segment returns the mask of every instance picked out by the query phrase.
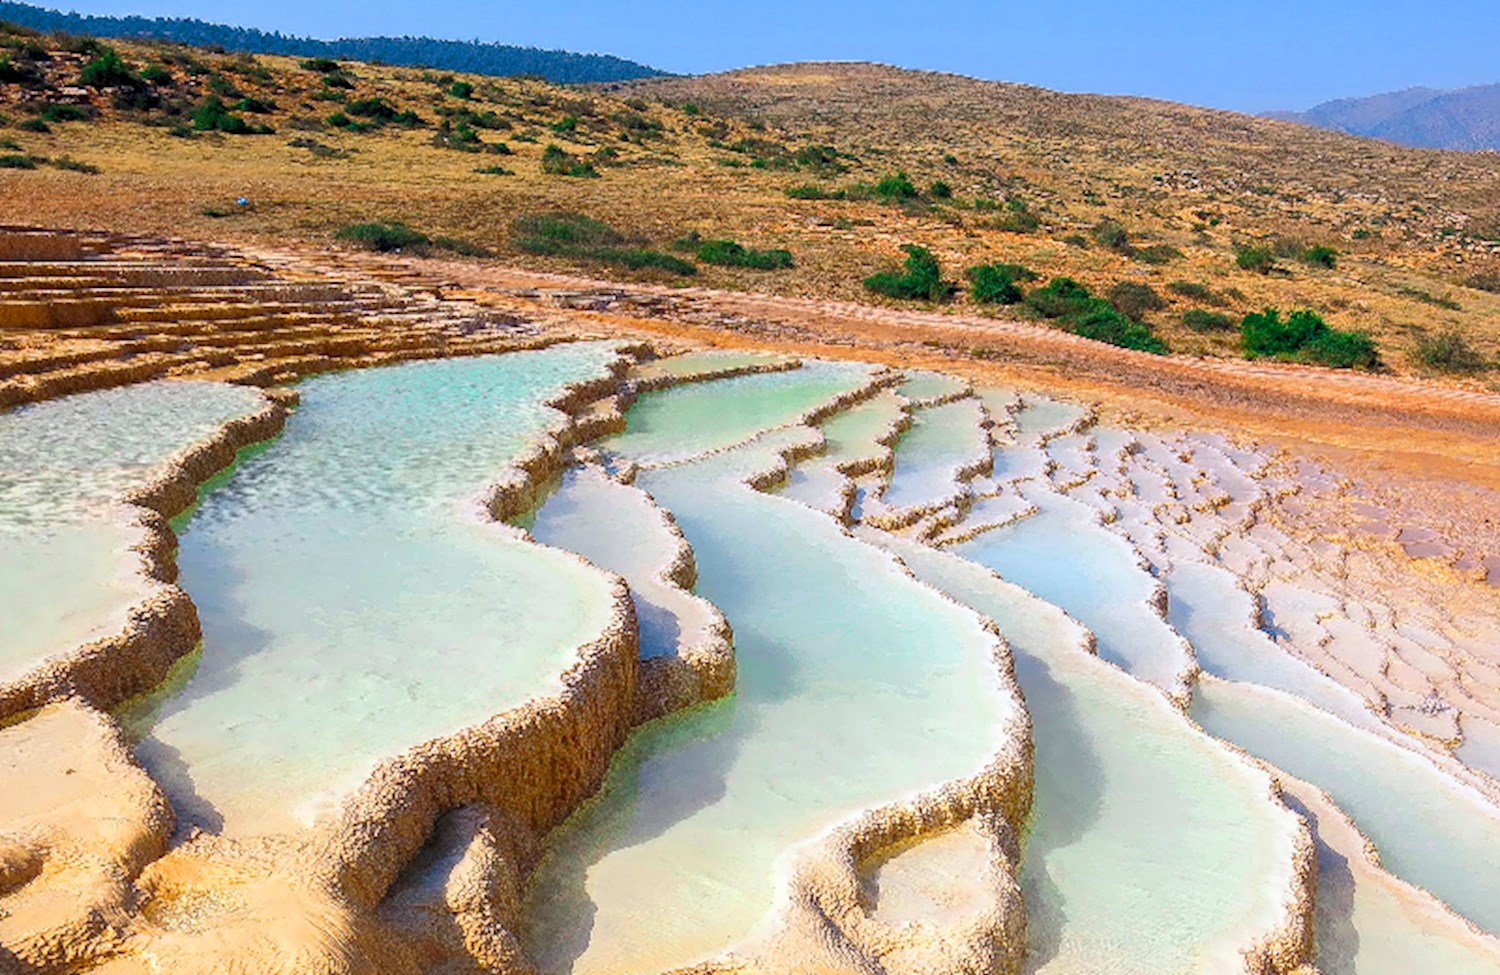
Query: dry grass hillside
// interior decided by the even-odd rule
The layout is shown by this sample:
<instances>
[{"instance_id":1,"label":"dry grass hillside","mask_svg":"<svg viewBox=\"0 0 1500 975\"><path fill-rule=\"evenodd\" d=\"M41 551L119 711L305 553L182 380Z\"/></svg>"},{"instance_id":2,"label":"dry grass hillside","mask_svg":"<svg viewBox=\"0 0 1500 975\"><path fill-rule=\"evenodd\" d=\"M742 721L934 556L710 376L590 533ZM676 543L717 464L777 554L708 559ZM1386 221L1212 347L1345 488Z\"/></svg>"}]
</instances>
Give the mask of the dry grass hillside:
<instances>
[{"instance_id":1,"label":"dry grass hillside","mask_svg":"<svg viewBox=\"0 0 1500 975\"><path fill-rule=\"evenodd\" d=\"M1121 301L1177 353L1237 357L1239 318L1267 306L1316 309L1333 327L1371 333L1385 368L1495 390L1500 332L1500 157L1408 150L1283 123L1144 100L1083 96L865 65L799 65L587 89L364 65L218 54L168 45L118 44L119 74L101 76L102 46L74 39L0 33L0 206L10 223L171 235L249 245L330 244L351 223L400 221L432 239L417 249L549 271L1010 317L1038 317L1026 305L978 306L964 289L940 306L875 297L860 284L867 275L898 265L904 243L928 247L957 285L970 265L1022 263L1040 277L1072 276L1100 296L1126 282ZM794 266L768 270L710 264L698 247L717 238L791 254ZM581 214L607 225L583 224L517 231L516 221L557 211ZM1235 255L1246 247L1264 249L1267 266L1244 270ZM1305 259L1316 246L1333 249L1332 267ZM1463 336L1456 359L1432 338ZM908 174L911 190L888 191L897 172Z\"/></svg>"}]
</instances>

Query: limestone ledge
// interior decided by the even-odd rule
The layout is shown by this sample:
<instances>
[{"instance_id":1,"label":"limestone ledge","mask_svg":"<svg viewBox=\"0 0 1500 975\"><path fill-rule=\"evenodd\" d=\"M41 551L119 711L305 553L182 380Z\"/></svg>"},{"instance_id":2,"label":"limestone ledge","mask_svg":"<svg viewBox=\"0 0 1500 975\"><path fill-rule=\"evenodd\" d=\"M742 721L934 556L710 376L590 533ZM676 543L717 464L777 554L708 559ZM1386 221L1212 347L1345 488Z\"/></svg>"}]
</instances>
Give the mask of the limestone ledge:
<instances>
[{"instance_id":1,"label":"limestone ledge","mask_svg":"<svg viewBox=\"0 0 1500 975\"><path fill-rule=\"evenodd\" d=\"M187 510L196 500L197 488L216 473L232 464L239 449L276 436L297 399L295 392L268 391L265 406L256 413L229 421L211 436L185 449L163 466L160 475L122 500L141 529L142 541L135 547L140 559L140 572L155 591L130 611L124 631L52 657L18 679L0 685L0 719L68 697L76 697L105 711L160 684L175 661L192 651L202 636L196 610L186 593L175 585L175 536L167 520Z\"/></svg>"},{"instance_id":2,"label":"limestone ledge","mask_svg":"<svg viewBox=\"0 0 1500 975\"><path fill-rule=\"evenodd\" d=\"M914 525L951 507L958 508L958 519L973 501L973 494L968 482L979 476L987 475L993 471L994 456L990 444L989 431L991 424L989 412L983 402L976 399L979 409L978 431L985 446L978 456L971 457L952 472L952 491L946 496L930 503L899 508L890 508L867 514L863 520L872 526L891 531L897 531ZM935 398L937 405L959 401L971 395L967 390L961 393ZM889 474L884 479L881 496L889 485Z\"/></svg>"}]
</instances>

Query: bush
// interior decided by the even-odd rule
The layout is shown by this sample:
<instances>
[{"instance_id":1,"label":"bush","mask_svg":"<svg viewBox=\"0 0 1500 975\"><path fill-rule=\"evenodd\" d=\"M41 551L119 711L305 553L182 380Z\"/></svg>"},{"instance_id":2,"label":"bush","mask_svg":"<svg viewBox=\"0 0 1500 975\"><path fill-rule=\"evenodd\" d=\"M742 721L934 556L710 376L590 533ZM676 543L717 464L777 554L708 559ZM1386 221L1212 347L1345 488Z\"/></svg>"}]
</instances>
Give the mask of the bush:
<instances>
[{"instance_id":1,"label":"bush","mask_svg":"<svg viewBox=\"0 0 1500 975\"><path fill-rule=\"evenodd\" d=\"M1034 232L1040 225L1040 219L1032 212L1024 199L1012 196L1006 201L1004 214L989 221L984 225L988 228L1005 232L1024 234Z\"/></svg>"},{"instance_id":2,"label":"bush","mask_svg":"<svg viewBox=\"0 0 1500 975\"><path fill-rule=\"evenodd\" d=\"M699 260L714 265L743 267L760 270L773 270L791 268L794 264L793 256L789 251L782 249L759 250L747 248L732 240L711 240L697 246L696 255Z\"/></svg>"},{"instance_id":3,"label":"bush","mask_svg":"<svg viewBox=\"0 0 1500 975\"><path fill-rule=\"evenodd\" d=\"M846 168L840 160L841 155L834 147L823 145L810 145L798 150L792 158L797 167L815 171L824 174L843 172Z\"/></svg>"},{"instance_id":4,"label":"bush","mask_svg":"<svg viewBox=\"0 0 1500 975\"><path fill-rule=\"evenodd\" d=\"M1268 274L1276 268L1275 256L1270 249L1251 245L1240 246L1236 251L1236 263L1241 269L1264 274Z\"/></svg>"},{"instance_id":5,"label":"bush","mask_svg":"<svg viewBox=\"0 0 1500 975\"><path fill-rule=\"evenodd\" d=\"M867 290L889 297L910 300L944 301L954 290L952 283L942 279L939 262L926 248L909 244L901 249L908 255L901 271L888 271L869 276L863 283Z\"/></svg>"},{"instance_id":6,"label":"bush","mask_svg":"<svg viewBox=\"0 0 1500 975\"><path fill-rule=\"evenodd\" d=\"M475 168L474 172L478 174L504 176L515 175L513 171L498 165Z\"/></svg>"},{"instance_id":7,"label":"bush","mask_svg":"<svg viewBox=\"0 0 1500 975\"><path fill-rule=\"evenodd\" d=\"M1436 335L1425 336L1419 339L1417 345L1417 358L1425 365L1433 369L1446 372L1461 373L1477 372L1486 369L1488 365L1481 354L1469 344L1462 331L1456 328L1450 328Z\"/></svg>"},{"instance_id":8,"label":"bush","mask_svg":"<svg viewBox=\"0 0 1500 975\"><path fill-rule=\"evenodd\" d=\"M1168 350L1166 344L1145 325L1128 317L1101 300L1096 299L1086 310L1068 317L1065 322L1071 331L1080 336L1124 348L1156 354L1165 354Z\"/></svg>"},{"instance_id":9,"label":"bush","mask_svg":"<svg viewBox=\"0 0 1500 975\"><path fill-rule=\"evenodd\" d=\"M217 95L209 95L192 114L192 128L197 131L217 131L229 134L269 134L275 131L268 126L252 126L239 116L232 114Z\"/></svg>"},{"instance_id":10,"label":"bush","mask_svg":"<svg viewBox=\"0 0 1500 975\"><path fill-rule=\"evenodd\" d=\"M49 163L53 168L86 174L95 175L101 172L100 168L91 164L76 160L68 156L53 157Z\"/></svg>"},{"instance_id":11,"label":"bush","mask_svg":"<svg viewBox=\"0 0 1500 975\"><path fill-rule=\"evenodd\" d=\"M1130 255L1133 251L1129 233L1118 221L1107 219L1100 222L1094 227L1092 232L1093 238L1099 245L1122 255Z\"/></svg>"},{"instance_id":12,"label":"bush","mask_svg":"<svg viewBox=\"0 0 1500 975\"><path fill-rule=\"evenodd\" d=\"M928 195L933 199L947 200L953 198L953 191L951 185L945 181L941 180L937 180L932 183L928 191Z\"/></svg>"},{"instance_id":13,"label":"bush","mask_svg":"<svg viewBox=\"0 0 1500 975\"><path fill-rule=\"evenodd\" d=\"M545 174L584 178L595 178L599 175L591 163L580 160L553 143L544 149L541 161L541 169Z\"/></svg>"},{"instance_id":14,"label":"bush","mask_svg":"<svg viewBox=\"0 0 1500 975\"><path fill-rule=\"evenodd\" d=\"M164 65L152 64L143 69L140 74L141 80L151 84L160 85L171 85L175 83L174 77Z\"/></svg>"},{"instance_id":15,"label":"bush","mask_svg":"<svg viewBox=\"0 0 1500 975\"><path fill-rule=\"evenodd\" d=\"M413 111L398 111L396 107L383 98L374 97L350 101L345 107L345 111L349 115L367 119L376 124L394 124L412 127L423 124L422 119Z\"/></svg>"},{"instance_id":16,"label":"bush","mask_svg":"<svg viewBox=\"0 0 1500 975\"><path fill-rule=\"evenodd\" d=\"M1031 291L1024 299L1027 305L1047 317L1057 320L1062 327L1083 337L1130 349L1164 355L1168 350L1166 344L1145 324L1135 321L1115 308L1106 300L1092 295L1085 286L1070 277L1053 278L1045 287Z\"/></svg>"},{"instance_id":17,"label":"bush","mask_svg":"<svg viewBox=\"0 0 1500 975\"><path fill-rule=\"evenodd\" d=\"M801 200L842 200L848 196L844 190L830 190L810 184L786 188L785 193L789 198Z\"/></svg>"},{"instance_id":18,"label":"bush","mask_svg":"<svg viewBox=\"0 0 1500 975\"><path fill-rule=\"evenodd\" d=\"M578 116L574 115L567 115L553 123L550 127L553 132L560 134L568 134L576 131L580 123Z\"/></svg>"},{"instance_id":19,"label":"bush","mask_svg":"<svg viewBox=\"0 0 1500 975\"><path fill-rule=\"evenodd\" d=\"M1377 349L1372 339L1364 333L1332 330L1318 314L1310 310L1293 311L1283 323L1278 309L1267 308L1263 313L1247 315L1241 325L1241 341L1244 352L1250 358L1270 357L1310 362L1338 368L1371 368L1378 363Z\"/></svg>"},{"instance_id":20,"label":"bush","mask_svg":"<svg viewBox=\"0 0 1500 975\"><path fill-rule=\"evenodd\" d=\"M1173 246L1165 243L1151 245L1144 248L1135 249L1131 256L1136 260L1143 263L1154 265L1163 265L1183 257L1182 251Z\"/></svg>"},{"instance_id":21,"label":"bush","mask_svg":"<svg viewBox=\"0 0 1500 975\"><path fill-rule=\"evenodd\" d=\"M1299 256L1302 261L1311 265L1331 269L1336 266L1338 254L1333 248L1322 245L1315 245L1304 249Z\"/></svg>"},{"instance_id":22,"label":"bush","mask_svg":"<svg viewBox=\"0 0 1500 975\"><path fill-rule=\"evenodd\" d=\"M873 192L877 198L886 203L899 202L916 199L919 195L916 187L904 172L898 172L883 178L874 185Z\"/></svg>"},{"instance_id":23,"label":"bush","mask_svg":"<svg viewBox=\"0 0 1500 975\"><path fill-rule=\"evenodd\" d=\"M1032 290L1025 298L1025 304L1044 316L1050 318L1061 318L1084 311L1095 298L1086 287L1070 277L1056 277L1041 288Z\"/></svg>"},{"instance_id":24,"label":"bush","mask_svg":"<svg viewBox=\"0 0 1500 975\"><path fill-rule=\"evenodd\" d=\"M382 252L398 251L432 243L429 237L399 222L385 223L375 222L347 226L337 233L337 239L357 244L371 250Z\"/></svg>"},{"instance_id":25,"label":"bush","mask_svg":"<svg viewBox=\"0 0 1500 975\"><path fill-rule=\"evenodd\" d=\"M471 83L462 81L456 81L448 88L448 94L456 99L465 100L471 99L475 90L475 86Z\"/></svg>"},{"instance_id":26,"label":"bush","mask_svg":"<svg viewBox=\"0 0 1500 975\"><path fill-rule=\"evenodd\" d=\"M988 304L1016 304L1023 300L1023 293L1017 282L1037 280L1036 273L1021 265L1000 263L970 267L965 273L971 284L970 297L976 302Z\"/></svg>"},{"instance_id":27,"label":"bush","mask_svg":"<svg viewBox=\"0 0 1500 975\"><path fill-rule=\"evenodd\" d=\"M536 255L569 257L621 266L631 270L656 269L683 276L695 274L697 267L682 259L638 246L640 242L632 240L606 224L580 214L565 211L521 217L513 225L513 241L524 252Z\"/></svg>"},{"instance_id":28,"label":"bush","mask_svg":"<svg viewBox=\"0 0 1500 975\"><path fill-rule=\"evenodd\" d=\"M1179 280L1168 284L1167 289L1176 295L1202 302L1215 307L1225 307L1230 303L1226 297L1213 291L1201 283Z\"/></svg>"},{"instance_id":29,"label":"bush","mask_svg":"<svg viewBox=\"0 0 1500 975\"><path fill-rule=\"evenodd\" d=\"M1087 238L1080 234L1070 234L1062 238L1062 242L1069 246L1081 249L1086 249L1089 247Z\"/></svg>"},{"instance_id":30,"label":"bush","mask_svg":"<svg viewBox=\"0 0 1500 975\"><path fill-rule=\"evenodd\" d=\"M24 120L16 124L17 128L23 131L45 134L51 131L50 126L42 119L38 117Z\"/></svg>"},{"instance_id":31,"label":"bush","mask_svg":"<svg viewBox=\"0 0 1500 975\"><path fill-rule=\"evenodd\" d=\"M38 113L38 117L47 123L59 123L88 120L91 116L91 112L83 107L69 104L48 104L41 107Z\"/></svg>"},{"instance_id":32,"label":"bush","mask_svg":"<svg viewBox=\"0 0 1500 975\"><path fill-rule=\"evenodd\" d=\"M132 71L113 49L105 48L81 70L77 84L97 89L111 87L137 87L141 82L140 78Z\"/></svg>"},{"instance_id":33,"label":"bush","mask_svg":"<svg viewBox=\"0 0 1500 975\"><path fill-rule=\"evenodd\" d=\"M21 154L5 154L0 156L0 169L37 169L37 161L35 157Z\"/></svg>"},{"instance_id":34,"label":"bush","mask_svg":"<svg viewBox=\"0 0 1500 975\"><path fill-rule=\"evenodd\" d=\"M340 73L342 68L338 61L328 58L313 58L301 62L301 67L306 70L324 74Z\"/></svg>"},{"instance_id":35,"label":"bush","mask_svg":"<svg viewBox=\"0 0 1500 975\"><path fill-rule=\"evenodd\" d=\"M1140 321L1147 313L1165 308L1167 303L1155 290L1148 285L1136 282L1119 282L1111 287L1106 294L1107 300L1118 310L1134 320Z\"/></svg>"},{"instance_id":36,"label":"bush","mask_svg":"<svg viewBox=\"0 0 1500 975\"><path fill-rule=\"evenodd\" d=\"M1234 321L1229 315L1219 312L1213 312L1200 309L1190 309L1183 312L1181 318L1183 325L1196 332L1233 331L1236 327Z\"/></svg>"}]
</instances>

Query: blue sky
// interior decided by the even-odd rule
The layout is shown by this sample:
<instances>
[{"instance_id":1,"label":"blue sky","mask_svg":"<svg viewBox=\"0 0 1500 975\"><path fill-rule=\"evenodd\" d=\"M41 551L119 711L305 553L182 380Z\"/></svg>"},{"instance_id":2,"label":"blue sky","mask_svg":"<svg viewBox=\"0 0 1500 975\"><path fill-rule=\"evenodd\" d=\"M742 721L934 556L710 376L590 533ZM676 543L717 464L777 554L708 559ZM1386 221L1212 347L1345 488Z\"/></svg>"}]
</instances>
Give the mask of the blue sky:
<instances>
[{"instance_id":1,"label":"blue sky","mask_svg":"<svg viewBox=\"0 0 1500 975\"><path fill-rule=\"evenodd\" d=\"M777 62L820 59L873 60L914 68L937 69L1064 90L1143 95L1243 111L1306 107L1329 98L1373 93L1422 84L1440 88L1500 82L1500 0L1431 0L1422 4L1389 0L1270 0L1225 2L1070 0L736 0L427 0L421 3L348 0L266 0L244 5L202 0L31 0L85 12L186 16L321 37L361 34L421 34L613 53L675 72L695 73Z\"/></svg>"}]
</instances>

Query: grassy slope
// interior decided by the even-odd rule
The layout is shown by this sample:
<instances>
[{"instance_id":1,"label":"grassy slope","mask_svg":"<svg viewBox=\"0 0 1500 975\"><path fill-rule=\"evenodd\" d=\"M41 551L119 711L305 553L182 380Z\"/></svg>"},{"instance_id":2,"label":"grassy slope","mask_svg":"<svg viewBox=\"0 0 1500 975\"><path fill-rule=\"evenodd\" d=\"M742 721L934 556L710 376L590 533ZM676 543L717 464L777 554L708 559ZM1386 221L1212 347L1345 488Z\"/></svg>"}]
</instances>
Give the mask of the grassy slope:
<instances>
[{"instance_id":1,"label":"grassy slope","mask_svg":"<svg viewBox=\"0 0 1500 975\"><path fill-rule=\"evenodd\" d=\"M903 242L931 246L954 278L970 263L1019 260L1046 275L1071 274L1100 291L1121 280L1149 283L1169 298L1166 283L1187 279L1231 296L1226 311L1237 316L1268 304L1318 308L1338 327L1369 330L1397 371L1419 371L1409 355L1418 334L1456 325L1492 360L1500 351L1500 296L1460 286L1467 275L1499 265L1500 157L1409 150L1265 120L1144 100L1082 96L869 66L802 65L586 90L528 81L477 78L471 103L447 94L452 75L353 64L354 89L325 91L321 75L285 58L240 59L170 46L120 44L128 62L166 64L174 80L155 88L168 107L139 112L114 110L106 93L66 94L88 56L59 53L39 65L37 85L0 84L3 138L38 156L76 158L102 169L98 176L49 168L0 171L0 206L17 221L267 243L289 238L323 243L350 222L392 219L492 248L501 259L535 268L631 275L515 253L508 230L515 216L556 208L583 211L663 247L688 231L793 251L798 267L771 273L703 266L693 283L717 287L873 301L858 282L897 260ZM216 76L278 108L246 119L276 127L274 136L170 135L172 104L190 113ZM922 187L941 177L956 190L953 203L908 205L788 199L785 188L813 181L832 187L874 181L900 168ZM1234 245L1279 237L1335 246L1343 255L1333 271L1283 260L1284 273L1260 275L1235 268ZM463 153L431 144L441 112L463 107L503 115L509 131L480 131L486 142L506 141L514 155ZM1139 243L1170 243L1185 255L1161 267L1062 241L1107 218L1121 220ZM422 117L422 127L350 133L326 125L345 100L379 96ZM1177 323L1181 311L1201 303L1173 297L1172 306L1149 317L1177 352L1233 355L1234 335L1192 333ZM752 167L750 161L814 143L833 145L846 155L844 173ZM597 160L598 180L544 175L538 160L551 141L584 158L607 147L618 155ZM974 208L976 198L1002 202L1011 195L1025 199L1042 224L1025 235L992 228L997 213ZM55 123L45 135L15 128L43 103L90 102L97 120ZM213 218L242 194L254 202L253 212ZM569 114L579 117L577 130L559 135L550 126ZM661 130L638 133L625 112L647 117ZM770 143L749 153L728 149L746 138ZM509 177L475 173L493 164L515 170ZM314 140L323 150L292 146L292 140ZM1491 385L1494 373L1464 382Z\"/></svg>"}]
</instances>

